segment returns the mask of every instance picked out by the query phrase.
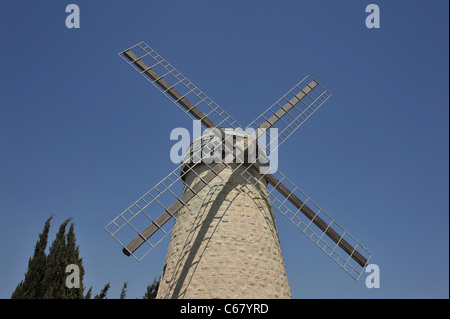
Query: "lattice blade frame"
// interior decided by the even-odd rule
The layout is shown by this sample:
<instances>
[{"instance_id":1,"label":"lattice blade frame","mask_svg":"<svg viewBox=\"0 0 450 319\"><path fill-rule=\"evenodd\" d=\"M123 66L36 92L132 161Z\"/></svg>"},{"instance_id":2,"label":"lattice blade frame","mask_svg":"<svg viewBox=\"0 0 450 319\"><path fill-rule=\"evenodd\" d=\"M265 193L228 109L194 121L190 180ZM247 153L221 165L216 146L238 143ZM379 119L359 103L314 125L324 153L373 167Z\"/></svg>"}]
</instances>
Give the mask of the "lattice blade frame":
<instances>
[{"instance_id":1,"label":"lattice blade frame","mask_svg":"<svg viewBox=\"0 0 450 319\"><path fill-rule=\"evenodd\" d=\"M317 111L332 94L321 84L309 75L299 82L290 90L246 127L259 127L267 129L271 127L278 127L278 147L300 127L313 113ZM270 143L275 143L271 139Z\"/></svg>"},{"instance_id":2,"label":"lattice blade frame","mask_svg":"<svg viewBox=\"0 0 450 319\"><path fill-rule=\"evenodd\" d=\"M119 53L119 56L132 67L144 78L154 86L162 93L173 103L193 120L198 120L192 113L192 112L184 107L179 103L181 99L186 99L191 103L193 107L199 110L218 127L225 127L236 128L240 127L239 123L236 121L180 72L154 50L144 42L141 42ZM160 77L157 79L152 79L146 75L146 70L142 70L124 54L131 50L137 57L137 59L145 63L152 70L156 72ZM167 90L162 89L157 83L159 79L164 79L171 87L181 94L180 98L175 99L169 94Z\"/></svg>"},{"instance_id":3,"label":"lattice blade frame","mask_svg":"<svg viewBox=\"0 0 450 319\"><path fill-rule=\"evenodd\" d=\"M279 182L285 186L290 190L290 194L286 197L280 194L277 189L269 184L267 194L261 194L268 198L273 207L289 220L294 226L302 232L315 244L340 266L340 267L354 279L358 281L366 266L367 266L372 255L366 248L313 201L292 182L278 170L275 175ZM309 208L314 212L314 216L311 220L305 216L301 209L294 206L287 198L293 195L297 197ZM257 183L248 171L255 168L250 167L241 174L249 183ZM349 254L340 247L341 241L345 241L349 246L354 248L353 252ZM325 230L319 228L312 220L319 218L324 221L327 225ZM358 254L367 261L362 266L351 257L355 254ZM337 243L330 238L328 234L330 229L334 230L340 238ZM262 174L260 180L266 178L269 174Z\"/></svg>"},{"instance_id":4,"label":"lattice blade frame","mask_svg":"<svg viewBox=\"0 0 450 319\"><path fill-rule=\"evenodd\" d=\"M167 203L177 200L183 186L178 170L174 170L168 175L126 209L109 223L105 226L105 230L125 249L128 243L136 237L148 224L152 224L157 218L161 212L168 208ZM140 254L132 252L131 255L139 262L168 235L173 227L173 225L168 226L164 225L158 231L155 237L145 240L146 251ZM171 199L161 202L162 196L167 197L168 194Z\"/></svg>"}]
</instances>

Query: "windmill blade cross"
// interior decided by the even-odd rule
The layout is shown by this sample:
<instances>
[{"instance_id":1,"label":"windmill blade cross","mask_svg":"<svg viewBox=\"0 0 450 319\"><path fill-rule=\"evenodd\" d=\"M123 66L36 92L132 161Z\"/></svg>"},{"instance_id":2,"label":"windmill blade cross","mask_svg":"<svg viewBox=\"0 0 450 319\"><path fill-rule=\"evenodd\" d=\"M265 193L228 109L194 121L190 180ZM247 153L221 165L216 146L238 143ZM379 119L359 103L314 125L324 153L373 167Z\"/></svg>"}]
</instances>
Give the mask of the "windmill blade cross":
<instances>
[{"instance_id":1,"label":"windmill blade cross","mask_svg":"<svg viewBox=\"0 0 450 319\"><path fill-rule=\"evenodd\" d=\"M137 231L137 236L126 245L123 245L123 251L127 256L131 255L152 236L182 208L187 203L222 171L227 166L222 162L211 166L209 165L210 170L207 175L201 178L192 188L185 192L169 207L164 209L163 213L155 219L152 219L150 224L141 231ZM193 112L194 116L198 119L203 120L202 123L209 128L216 128L216 125L205 115L197 109L188 101L182 98L180 93L172 87L161 77L143 62L133 53L129 49L122 53L126 57L135 65L151 78L166 92L167 92L183 106ZM293 98L281 109L276 113L266 122L272 126L276 122L307 95L312 90L318 85L316 81L312 81L309 86L305 88ZM256 130L253 137L248 139L256 143L258 137L265 131ZM249 146L248 142L243 148L236 147L236 153L245 153ZM219 130L222 141L227 139L223 130ZM283 184L273 182L280 190ZM268 176L268 182L273 181L274 177ZM255 167L259 167L259 163L254 163ZM235 160L238 154L233 154ZM268 128L268 125L262 128ZM329 233L333 234L331 229Z\"/></svg>"},{"instance_id":2,"label":"windmill blade cross","mask_svg":"<svg viewBox=\"0 0 450 319\"><path fill-rule=\"evenodd\" d=\"M168 232L163 228L170 219L181 222L177 216L177 212L184 207L191 211L187 204L197 195L204 201L200 192L216 178L220 178L224 183L227 177L220 176L231 157L232 163L239 163L238 167L231 170L231 174L235 173L240 166L246 165L241 176L260 176L255 180L272 186L272 190L265 195L272 204L276 208L343 268L348 273L357 281L371 257L370 253L283 175L279 178L265 170L261 172L259 159L251 163L238 158L239 155L249 154L249 142L257 143L259 137L273 127L279 128L275 150L290 136L331 96L330 92L311 76L307 76L264 112L247 127L260 127L252 135L248 135L241 146L236 144L233 139L232 148L233 152L226 157L222 154L221 161L208 164L203 161L208 167L207 173L201 176L193 170L194 164L188 167L187 172L182 169L181 176L175 177L175 170L104 228L122 245L124 254L134 256L134 252L147 242L153 249L162 239L155 244L151 243L159 231L163 231L165 237ZM207 129L219 129L213 131L215 137L220 138L225 147L231 147L223 142L230 136L221 128L225 125L235 129L240 127L237 122L163 58L146 44L142 42L118 54L134 69L161 92L173 103L192 119L199 120ZM184 189L180 197L171 189L188 171L196 174L197 181ZM116 237L116 233L123 228L125 224L130 225L137 235L125 245ZM153 202L163 207L163 212L156 218L149 217L148 208ZM135 227L130 222L144 214L151 222L144 227ZM160 196L168 190L176 199L166 208ZM306 223L300 219L300 214L307 218ZM269 142L271 153L274 139ZM281 201L272 191L282 196ZM286 181L293 187L285 186ZM152 195L153 190L157 191L157 195ZM355 270L358 265L362 270ZM330 239L331 243L326 241L326 237ZM132 217L125 217L126 213ZM109 230L110 225L114 231ZM165 185L168 180L170 185ZM164 189L159 189L161 184ZM343 252L348 257L343 257ZM286 207L289 203L291 208ZM314 210L314 206L319 210Z\"/></svg>"}]
</instances>

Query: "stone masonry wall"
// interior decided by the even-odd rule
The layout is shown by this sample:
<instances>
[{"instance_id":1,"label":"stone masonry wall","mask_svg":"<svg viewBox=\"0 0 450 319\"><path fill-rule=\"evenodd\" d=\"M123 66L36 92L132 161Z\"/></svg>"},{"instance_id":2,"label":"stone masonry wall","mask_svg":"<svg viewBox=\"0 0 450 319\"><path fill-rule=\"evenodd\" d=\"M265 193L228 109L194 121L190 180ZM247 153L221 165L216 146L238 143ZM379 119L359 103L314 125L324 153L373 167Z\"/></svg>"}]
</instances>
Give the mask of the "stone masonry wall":
<instances>
[{"instance_id":1,"label":"stone masonry wall","mask_svg":"<svg viewBox=\"0 0 450 319\"><path fill-rule=\"evenodd\" d=\"M180 210L176 217L182 221L176 223L172 233L157 298L291 298L290 290L282 257L278 235L270 203L259 192L256 187L266 191L266 185L260 183L255 186L248 183L240 176L243 166L230 176L231 170L228 166L220 175L226 182L217 177L209 184L211 188L206 187L199 193L205 200L195 197L188 203L188 207ZM198 180L198 176L206 173L208 166L201 164L194 167L195 173L189 173L185 182L190 185Z\"/></svg>"}]
</instances>

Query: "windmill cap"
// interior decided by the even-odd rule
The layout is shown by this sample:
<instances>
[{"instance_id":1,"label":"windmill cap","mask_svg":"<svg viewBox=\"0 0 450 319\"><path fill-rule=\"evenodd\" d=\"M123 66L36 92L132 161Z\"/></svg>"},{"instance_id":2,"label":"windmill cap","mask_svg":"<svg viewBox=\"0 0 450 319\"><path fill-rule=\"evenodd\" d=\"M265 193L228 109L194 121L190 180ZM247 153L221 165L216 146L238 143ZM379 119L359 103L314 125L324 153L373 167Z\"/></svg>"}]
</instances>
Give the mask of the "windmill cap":
<instances>
[{"instance_id":1,"label":"windmill cap","mask_svg":"<svg viewBox=\"0 0 450 319\"><path fill-rule=\"evenodd\" d=\"M248 132L241 129L221 128L219 129L225 133L225 141L222 140L222 134L218 133L216 128L215 130L209 130L195 139L190 145L185 154L181 163L181 173L184 173L190 166L202 163L210 164L224 162L227 164L236 163L253 163L257 161L261 166L269 166L269 159L266 153L265 147L251 137L254 133ZM243 154L237 150L247 147ZM249 140L254 142L249 145Z\"/></svg>"}]
</instances>

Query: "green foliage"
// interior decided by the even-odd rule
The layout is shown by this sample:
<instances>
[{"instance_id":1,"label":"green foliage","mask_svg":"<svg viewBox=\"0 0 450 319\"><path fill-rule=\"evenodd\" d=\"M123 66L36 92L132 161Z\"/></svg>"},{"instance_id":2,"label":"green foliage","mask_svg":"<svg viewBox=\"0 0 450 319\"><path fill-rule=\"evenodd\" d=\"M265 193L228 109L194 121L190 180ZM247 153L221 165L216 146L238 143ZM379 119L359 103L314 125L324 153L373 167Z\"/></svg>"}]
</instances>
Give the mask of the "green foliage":
<instances>
[{"instance_id":1,"label":"green foliage","mask_svg":"<svg viewBox=\"0 0 450 319\"><path fill-rule=\"evenodd\" d=\"M29 260L27 272L25 274L25 279L19 283L11 297L13 299L65 299L84 298L83 294L84 288L83 283L84 269L82 264L82 260L79 256L79 248L76 244L76 240L74 230L74 223L71 224L69 230L66 235L66 228L71 219L67 219L61 225L55 239L50 246L48 255L44 252L47 246L51 217L46 220L43 232L39 235L39 239L35 246L34 256ZM68 264L74 264L79 267L80 283L80 288L68 288L65 281L68 275L65 271Z\"/></svg>"},{"instance_id":2,"label":"green foliage","mask_svg":"<svg viewBox=\"0 0 450 319\"><path fill-rule=\"evenodd\" d=\"M54 240L49 247L48 254L46 252L51 221L54 216L50 216L46 221L43 230L39 235L39 239L36 243L33 256L29 259L28 266L24 279L17 286L15 290L11 295L11 299L92 299L92 287L83 295L84 291L83 278L85 273L82 259L79 255L79 246L76 245L76 239L74 229L74 223L71 223L67 232L66 229L72 218L67 219L61 224ZM79 269L80 284L80 288L68 288L66 285L66 278L71 274L66 272L66 267L71 264L77 265ZM154 278L153 283L149 285L143 299L155 299L159 286L160 278ZM110 283L107 283L99 294L95 295L93 299L107 299L106 295L110 287ZM125 300L128 283L124 282L119 298Z\"/></svg>"},{"instance_id":3,"label":"green foliage","mask_svg":"<svg viewBox=\"0 0 450 319\"><path fill-rule=\"evenodd\" d=\"M126 294L127 282L125 282L122 288L121 293L119 297L119 299L125 299Z\"/></svg>"},{"instance_id":4,"label":"green foliage","mask_svg":"<svg viewBox=\"0 0 450 319\"><path fill-rule=\"evenodd\" d=\"M160 282L160 276L158 279L154 278L153 283L149 285L148 284L147 290L144 296L143 295L143 299L155 299L156 297Z\"/></svg>"},{"instance_id":5,"label":"green foliage","mask_svg":"<svg viewBox=\"0 0 450 319\"><path fill-rule=\"evenodd\" d=\"M74 225L75 224L71 223L67 236L66 246L65 253L64 258L65 256L65 265L73 264L79 266L80 287L76 289L66 289L66 298L75 299L81 299L84 297L83 294L84 289L83 280L85 271L82 265L83 260L79 256L79 246L76 245L76 240L74 230Z\"/></svg>"},{"instance_id":6,"label":"green foliage","mask_svg":"<svg viewBox=\"0 0 450 319\"><path fill-rule=\"evenodd\" d=\"M91 299L92 293L92 285L88 290L85 296L84 295L84 299Z\"/></svg>"},{"instance_id":7,"label":"green foliage","mask_svg":"<svg viewBox=\"0 0 450 319\"><path fill-rule=\"evenodd\" d=\"M107 283L105 286L98 295L95 296L94 299L108 299L106 298L107 292L108 291L110 287L110 283Z\"/></svg>"},{"instance_id":8,"label":"green foliage","mask_svg":"<svg viewBox=\"0 0 450 319\"><path fill-rule=\"evenodd\" d=\"M42 269L46 269L47 261L47 257L45 251L47 245L49 229L50 229L50 223L53 216L50 216L46 221L42 233L39 235L39 239L35 246L33 257L29 259L27 272L25 274L25 279L19 283L11 297L13 299L31 299L40 298L43 294L44 290L41 284L43 281L45 273Z\"/></svg>"}]
</instances>

